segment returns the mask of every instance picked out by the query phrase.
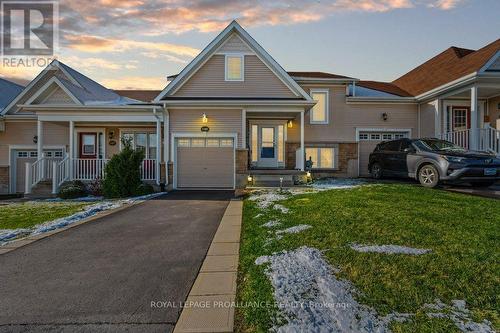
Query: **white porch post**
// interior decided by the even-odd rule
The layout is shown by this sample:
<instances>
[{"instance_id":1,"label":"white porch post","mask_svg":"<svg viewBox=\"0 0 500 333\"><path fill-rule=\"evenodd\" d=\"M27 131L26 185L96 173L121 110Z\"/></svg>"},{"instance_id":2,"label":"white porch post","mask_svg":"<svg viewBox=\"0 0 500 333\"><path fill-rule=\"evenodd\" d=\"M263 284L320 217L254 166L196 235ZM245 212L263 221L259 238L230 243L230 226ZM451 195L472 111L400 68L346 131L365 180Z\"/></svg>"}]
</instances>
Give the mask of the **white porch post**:
<instances>
[{"instance_id":1,"label":"white porch post","mask_svg":"<svg viewBox=\"0 0 500 333\"><path fill-rule=\"evenodd\" d=\"M43 134L43 121L38 120L37 123L37 160L39 160L43 159L43 139L44 141ZM45 163L42 161L40 166L39 167L38 171L39 171L37 176L41 176L40 180L41 179L45 178Z\"/></svg>"},{"instance_id":2,"label":"white porch post","mask_svg":"<svg viewBox=\"0 0 500 333\"><path fill-rule=\"evenodd\" d=\"M470 149L474 150L478 149L478 144L479 140L478 139L479 134L478 125L479 127L478 116L479 112L478 111L477 88L477 86L473 86L471 89L471 99L470 103L471 107L470 109L471 115L471 126L470 145Z\"/></svg>"},{"instance_id":3,"label":"white porch post","mask_svg":"<svg viewBox=\"0 0 500 333\"><path fill-rule=\"evenodd\" d=\"M299 166L300 164L301 171L304 171L305 157L304 138L304 112L306 111L303 111L299 114L301 114L301 119L300 138L301 160Z\"/></svg>"},{"instance_id":4,"label":"white porch post","mask_svg":"<svg viewBox=\"0 0 500 333\"><path fill-rule=\"evenodd\" d=\"M165 185L169 184L169 169L168 171L170 157L169 150L169 139L170 135L169 130L169 115L168 110L164 107L163 114L164 120L163 124L164 130L164 147L163 160L165 163Z\"/></svg>"},{"instance_id":5,"label":"white porch post","mask_svg":"<svg viewBox=\"0 0 500 333\"><path fill-rule=\"evenodd\" d=\"M159 117L158 117L156 121L156 147L157 153L155 166L156 178L156 182L159 186L160 182L160 174L161 152L161 121Z\"/></svg>"},{"instance_id":6,"label":"white porch post","mask_svg":"<svg viewBox=\"0 0 500 333\"><path fill-rule=\"evenodd\" d=\"M440 99L436 99L434 103L435 107L435 136L436 138L440 138L442 133L442 121L441 123L442 118L441 113L442 115L442 104Z\"/></svg>"},{"instance_id":7,"label":"white porch post","mask_svg":"<svg viewBox=\"0 0 500 333\"><path fill-rule=\"evenodd\" d=\"M242 109L242 126L241 130L242 140L242 148L245 149L246 149L246 141L247 137L246 132L246 110L244 109Z\"/></svg>"},{"instance_id":8,"label":"white porch post","mask_svg":"<svg viewBox=\"0 0 500 333\"><path fill-rule=\"evenodd\" d=\"M74 153L74 121L69 121L69 180L73 180L74 174L73 176L74 169L73 165Z\"/></svg>"}]
</instances>

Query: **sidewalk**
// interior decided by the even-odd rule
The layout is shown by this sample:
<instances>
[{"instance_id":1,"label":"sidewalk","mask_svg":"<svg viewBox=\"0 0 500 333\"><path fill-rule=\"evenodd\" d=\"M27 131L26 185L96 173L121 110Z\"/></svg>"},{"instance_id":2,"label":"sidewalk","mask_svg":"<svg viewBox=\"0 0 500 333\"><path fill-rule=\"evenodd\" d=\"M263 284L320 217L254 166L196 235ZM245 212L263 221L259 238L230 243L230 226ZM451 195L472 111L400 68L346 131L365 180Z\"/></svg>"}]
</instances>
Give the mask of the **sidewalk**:
<instances>
[{"instance_id":1,"label":"sidewalk","mask_svg":"<svg viewBox=\"0 0 500 333\"><path fill-rule=\"evenodd\" d=\"M237 273L239 254L239 245L241 229L243 201L231 201L226 210L199 273L187 298L185 306L173 332L232 332L234 325L234 308L231 303L235 302Z\"/></svg>"}]
</instances>

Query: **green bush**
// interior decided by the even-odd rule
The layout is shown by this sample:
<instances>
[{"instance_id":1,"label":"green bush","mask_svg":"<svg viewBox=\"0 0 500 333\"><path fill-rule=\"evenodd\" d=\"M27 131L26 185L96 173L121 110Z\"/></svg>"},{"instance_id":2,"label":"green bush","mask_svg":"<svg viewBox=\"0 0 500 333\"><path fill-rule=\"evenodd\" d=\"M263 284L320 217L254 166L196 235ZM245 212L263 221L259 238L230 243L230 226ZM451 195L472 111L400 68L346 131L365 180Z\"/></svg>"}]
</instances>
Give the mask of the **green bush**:
<instances>
[{"instance_id":1,"label":"green bush","mask_svg":"<svg viewBox=\"0 0 500 333\"><path fill-rule=\"evenodd\" d=\"M154 189L152 185L144 183L140 184L136 190L135 195L138 196L148 195L149 194L154 193Z\"/></svg>"},{"instance_id":2,"label":"green bush","mask_svg":"<svg viewBox=\"0 0 500 333\"><path fill-rule=\"evenodd\" d=\"M114 198L128 197L136 194L141 183L140 174L140 169L141 163L144 158L144 151L136 151L132 148L131 141L122 138L122 150L117 154L115 154L107 164L105 168L105 177L103 181L103 193L105 197Z\"/></svg>"},{"instance_id":3,"label":"green bush","mask_svg":"<svg viewBox=\"0 0 500 333\"><path fill-rule=\"evenodd\" d=\"M72 199L87 196L87 192L85 184L80 181L77 180L73 181L67 182L62 185L59 190L58 197L62 198L63 199Z\"/></svg>"}]
</instances>

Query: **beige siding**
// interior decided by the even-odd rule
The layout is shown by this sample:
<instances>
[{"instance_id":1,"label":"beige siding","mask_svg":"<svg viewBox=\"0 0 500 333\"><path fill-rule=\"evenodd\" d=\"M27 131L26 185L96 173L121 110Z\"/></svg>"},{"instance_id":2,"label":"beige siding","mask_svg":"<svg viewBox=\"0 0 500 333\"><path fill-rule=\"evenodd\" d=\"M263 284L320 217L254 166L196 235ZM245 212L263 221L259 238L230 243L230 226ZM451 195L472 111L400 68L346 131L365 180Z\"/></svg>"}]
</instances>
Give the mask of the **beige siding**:
<instances>
[{"instance_id":1,"label":"beige siding","mask_svg":"<svg viewBox=\"0 0 500 333\"><path fill-rule=\"evenodd\" d=\"M499 97L493 98L489 100L488 99L488 103L489 117L491 126L496 127L494 128L500 129L500 95Z\"/></svg>"},{"instance_id":2,"label":"beige siding","mask_svg":"<svg viewBox=\"0 0 500 333\"><path fill-rule=\"evenodd\" d=\"M71 98L64 90L59 87L57 87L54 92L51 93L45 100L41 101L40 105L41 104L75 104L73 100Z\"/></svg>"},{"instance_id":3,"label":"beige siding","mask_svg":"<svg viewBox=\"0 0 500 333\"><path fill-rule=\"evenodd\" d=\"M430 103L425 104L420 104L420 115L421 133L421 137L435 137L435 114L436 112L435 105Z\"/></svg>"},{"instance_id":4,"label":"beige siding","mask_svg":"<svg viewBox=\"0 0 500 333\"><path fill-rule=\"evenodd\" d=\"M225 109L221 110L211 109L204 110L200 109L188 110L190 109L169 109L170 117L170 129L171 133L184 133L188 132L193 133L201 133L201 127L205 125L210 128L209 134L220 133L237 133L238 139L238 143L237 148L241 147L242 139L241 133L242 125L242 111L239 109ZM202 121L202 116L203 112L207 115L208 123L204 124Z\"/></svg>"},{"instance_id":5,"label":"beige siding","mask_svg":"<svg viewBox=\"0 0 500 333\"><path fill-rule=\"evenodd\" d=\"M220 48L218 52L224 53L222 52L237 53L235 52L244 53L254 53L241 39L237 34L232 34L227 40Z\"/></svg>"},{"instance_id":6,"label":"beige siding","mask_svg":"<svg viewBox=\"0 0 500 333\"><path fill-rule=\"evenodd\" d=\"M244 63L244 81L225 81L225 55L214 55L172 96L185 97L191 96L198 97L268 97L291 98L296 97L290 89L256 56L252 55L245 56Z\"/></svg>"},{"instance_id":7,"label":"beige siding","mask_svg":"<svg viewBox=\"0 0 500 333\"><path fill-rule=\"evenodd\" d=\"M411 129L413 137L418 135L417 127L418 117L417 106L410 104L346 104L345 87L341 86L330 86L326 87L304 86L306 92L313 88L329 89L329 124L310 124L309 113L305 115L305 142L354 142L356 139L356 128L366 128ZM300 118L296 118L293 128L288 128L288 142L299 142L300 138ZM382 117L383 112L388 114L388 120L384 121Z\"/></svg>"},{"instance_id":8,"label":"beige siding","mask_svg":"<svg viewBox=\"0 0 500 333\"><path fill-rule=\"evenodd\" d=\"M37 134L37 122L17 122L9 121L5 123L7 129L3 132L0 132L0 165L7 165L9 162L9 145L16 145L35 146L33 139ZM44 122L44 146L67 146L69 143L69 128L67 123L56 123Z\"/></svg>"}]
</instances>

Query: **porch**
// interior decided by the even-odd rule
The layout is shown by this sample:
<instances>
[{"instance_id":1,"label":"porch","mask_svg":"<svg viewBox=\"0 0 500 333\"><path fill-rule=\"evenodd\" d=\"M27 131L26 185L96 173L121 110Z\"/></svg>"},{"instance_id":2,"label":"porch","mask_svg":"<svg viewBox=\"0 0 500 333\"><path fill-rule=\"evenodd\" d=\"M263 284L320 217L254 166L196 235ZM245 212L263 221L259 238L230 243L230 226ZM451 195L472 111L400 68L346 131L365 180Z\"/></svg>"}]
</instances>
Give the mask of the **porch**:
<instances>
[{"instance_id":1,"label":"porch","mask_svg":"<svg viewBox=\"0 0 500 333\"><path fill-rule=\"evenodd\" d=\"M47 152L44 146L44 137L52 134L44 132L44 123L53 122L53 119L39 119L37 125L36 152L37 160L25 162L24 193L30 195L35 188L50 185L50 193L56 194L63 183L67 181L78 180L86 182L105 178L105 169L112 156L121 151L123 138L130 141L134 149L143 151L145 155L140 167L141 180L153 184L160 185L162 139L161 118L147 116L141 121L116 121L103 123L94 119L86 121L82 119L65 122L57 122L62 126L67 126L67 138L61 137L61 147L56 156Z\"/></svg>"},{"instance_id":2,"label":"porch","mask_svg":"<svg viewBox=\"0 0 500 333\"><path fill-rule=\"evenodd\" d=\"M500 155L500 129L498 128L500 123L500 85L489 83L490 84L483 83L462 89L437 100L437 106L435 122L436 136L470 150L486 151Z\"/></svg>"}]
</instances>

